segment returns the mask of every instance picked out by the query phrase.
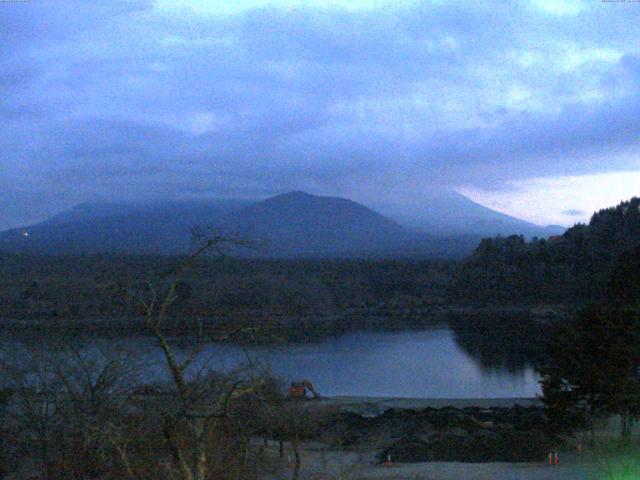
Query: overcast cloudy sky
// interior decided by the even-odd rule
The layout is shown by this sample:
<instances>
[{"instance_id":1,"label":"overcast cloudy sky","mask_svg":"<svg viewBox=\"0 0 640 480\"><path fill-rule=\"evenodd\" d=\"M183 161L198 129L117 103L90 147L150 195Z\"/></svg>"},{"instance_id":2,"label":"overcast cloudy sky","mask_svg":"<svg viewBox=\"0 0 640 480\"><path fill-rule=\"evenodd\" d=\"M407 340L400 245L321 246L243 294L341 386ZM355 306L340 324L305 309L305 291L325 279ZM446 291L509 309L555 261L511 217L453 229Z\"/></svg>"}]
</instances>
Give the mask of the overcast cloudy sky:
<instances>
[{"instance_id":1,"label":"overcast cloudy sky","mask_svg":"<svg viewBox=\"0 0 640 480\"><path fill-rule=\"evenodd\" d=\"M594 209L611 205L640 192L640 3L590 0L471 1L325 0L153 1L0 0L0 228L31 222L78 202L99 199L222 197L262 197L294 189L350 197L390 213L419 208L436 191L453 188L483 203L536 222L569 224L586 219Z\"/></svg>"}]
</instances>

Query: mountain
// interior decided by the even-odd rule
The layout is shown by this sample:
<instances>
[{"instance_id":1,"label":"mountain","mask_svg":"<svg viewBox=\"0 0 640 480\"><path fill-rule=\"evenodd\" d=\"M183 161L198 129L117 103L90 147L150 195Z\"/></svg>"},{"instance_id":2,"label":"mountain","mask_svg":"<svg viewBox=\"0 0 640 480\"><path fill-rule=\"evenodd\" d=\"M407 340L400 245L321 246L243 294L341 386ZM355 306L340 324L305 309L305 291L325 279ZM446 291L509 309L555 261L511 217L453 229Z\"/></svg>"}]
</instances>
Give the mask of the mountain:
<instances>
[{"instance_id":1,"label":"mountain","mask_svg":"<svg viewBox=\"0 0 640 480\"><path fill-rule=\"evenodd\" d=\"M233 230L252 238L265 241L265 247L270 255L306 257L359 254L379 250L393 251L420 236L378 213L358 203L342 198L314 196L303 192L291 192L249 205L235 212L228 226Z\"/></svg>"},{"instance_id":2,"label":"mountain","mask_svg":"<svg viewBox=\"0 0 640 480\"><path fill-rule=\"evenodd\" d=\"M473 235L485 237L501 235L505 236L517 234L530 238L536 237L545 238L550 236L562 234L566 229L560 226L540 226L485 207L454 191L435 194L420 205L412 208L410 213L405 214L402 219L403 223L415 229L426 232L432 235L441 236Z\"/></svg>"},{"instance_id":3,"label":"mountain","mask_svg":"<svg viewBox=\"0 0 640 480\"><path fill-rule=\"evenodd\" d=\"M217 225L225 216L247 204L247 202L232 200L209 200L205 201L170 201L147 203L84 203L42 222L31 226L9 230L0 233L0 250L7 252L45 254L84 254L107 253L142 254L175 254L187 252L191 245L190 228L199 225Z\"/></svg>"},{"instance_id":4,"label":"mountain","mask_svg":"<svg viewBox=\"0 0 640 480\"><path fill-rule=\"evenodd\" d=\"M93 203L82 204L39 224L0 233L0 250L11 253L58 254L94 254L111 253L134 254L177 254L189 252L191 245L190 229L195 226L206 226L223 234L244 236L260 246L254 249L235 249L229 253L245 256L261 256L282 258L355 257L389 257L458 258L469 254L481 239L473 236L461 236L454 238L438 238L413 231L382 215L358 203L342 198L316 196L301 192L291 192L256 202L222 200L163 202L149 204Z\"/></svg>"},{"instance_id":5,"label":"mountain","mask_svg":"<svg viewBox=\"0 0 640 480\"><path fill-rule=\"evenodd\" d=\"M480 233L489 229L530 234L535 226L482 207L460 196L424 207L432 212L429 218L435 219L440 211L440 221L423 224L423 232L408 228L377 212L349 199L311 195L303 192L291 192L260 201L214 200L190 201L169 201L149 203L84 203L36 225L0 232L0 250L13 253L76 254L120 253L125 254L178 254L188 252L192 245L190 229L195 226L205 226L223 233L243 236L260 243L260 248L253 250L233 250L236 255L298 258L311 257L389 257L458 258L470 254L480 241ZM462 226L453 229L455 221L461 222Z\"/></svg>"}]
</instances>

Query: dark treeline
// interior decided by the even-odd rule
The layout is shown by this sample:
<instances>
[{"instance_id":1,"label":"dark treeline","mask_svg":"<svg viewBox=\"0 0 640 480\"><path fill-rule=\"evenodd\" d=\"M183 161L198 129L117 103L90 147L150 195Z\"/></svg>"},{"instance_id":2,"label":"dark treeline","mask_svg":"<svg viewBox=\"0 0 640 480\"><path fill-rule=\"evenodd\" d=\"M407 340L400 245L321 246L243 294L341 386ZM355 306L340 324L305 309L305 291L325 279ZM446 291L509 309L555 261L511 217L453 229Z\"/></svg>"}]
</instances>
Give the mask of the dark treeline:
<instances>
[{"instance_id":1,"label":"dark treeline","mask_svg":"<svg viewBox=\"0 0 640 480\"><path fill-rule=\"evenodd\" d=\"M562 236L552 237L547 240L537 238L527 243L522 236L501 237L483 240L474 253L460 268L451 286L450 299L461 302L482 303L486 302L513 303L581 304L588 301L605 301L608 295L610 279L615 270L623 268L627 258L640 243L640 198L633 198L614 207L595 212L588 225L579 224L567 230Z\"/></svg>"},{"instance_id":2,"label":"dark treeline","mask_svg":"<svg viewBox=\"0 0 640 480\"><path fill-rule=\"evenodd\" d=\"M608 293L613 271L623 272L640 240L640 199L635 198L616 207L596 212L588 225L576 225L561 236L527 242L520 235L483 240L470 258L462 263L439 261L397 260L270 260L222 258L200 258L176 288L177 299L171 311L174 318L192 318L233 320L241 318L255 324L317 318L327 320L359 315L371 319L377 316L393 323L395 317L416 315L435 306L464 304L511 305L554 304L579 305L589 301L604 301ZM34 256L0 254L0 318L13 321L43 320L52 325L64 321L90 321L98 319L131 319L142 313L130 297L150 282L160 291L171 281L171 272L185 257L151 256Z\"/></svg>"},{"instance_id":3,"label":"dark treeline","mask_svg":"<svg viewBox=\"0 0 640 480\"><path fill-rule=\"evenodd\" d=\"M640 378L639 374L640 356L640 245L633 250L622 255L612 273L604 300L600 302L590 302L568 321L556 324L551 332L540 371L542 379L543 398L547 417L551 420L551 427L562 433L588 428L592 434L597 423L614 415L619 416L621 439L625 445L630 439L634 424L640 417Z\"/></svg>"},{"instance_id":4,"label":"dark treeline","mask_svg":"<svg viewBox=\"0 0 640 480\"><path fill-rule=\"evenodd\" d=\"M178 284L176 290L177 298L171 314L183 318L250 318L255 321L289 317L328 316L359 310L392 309L414 309L443 302L454 265L446 262L376 261L280 261L221 258L201 258ZM58 320L80 320L131 317L141 313L138 305L129 301L129 296L146 287L147 280L160 290L172 280L171 272L185 257L106 256L48 257L4 255L0 264L0 318L15 320L44 320L53 323Z\"/></svg>"}]
</instances>

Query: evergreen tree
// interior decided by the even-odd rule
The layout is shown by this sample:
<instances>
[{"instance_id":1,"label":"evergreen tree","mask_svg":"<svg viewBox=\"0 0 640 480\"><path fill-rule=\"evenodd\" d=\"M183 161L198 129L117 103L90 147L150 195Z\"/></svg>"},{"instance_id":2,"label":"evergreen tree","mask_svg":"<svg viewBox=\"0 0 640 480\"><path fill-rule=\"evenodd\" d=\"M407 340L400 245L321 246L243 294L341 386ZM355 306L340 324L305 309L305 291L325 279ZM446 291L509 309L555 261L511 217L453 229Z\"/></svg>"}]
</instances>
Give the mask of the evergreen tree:
<instances>
[{"instance_id":1,"label":"evergreen tree","mask_svg":"<svg viewBox=\"0 0 640 480\"><path fill-rule=\"evenodd\" d=\"M622 420L621 436L625 439L629 434L632 423L640 414L640 313L637 308L619 305L601 306L590 305L570 324L558 329L552 337L549 345L547 365L540 370L542 374L543 400L549 417L558 429L580 426L576 420L587 417L592 421L600 416L619 415Z\"/></svg>"}]
</instances>

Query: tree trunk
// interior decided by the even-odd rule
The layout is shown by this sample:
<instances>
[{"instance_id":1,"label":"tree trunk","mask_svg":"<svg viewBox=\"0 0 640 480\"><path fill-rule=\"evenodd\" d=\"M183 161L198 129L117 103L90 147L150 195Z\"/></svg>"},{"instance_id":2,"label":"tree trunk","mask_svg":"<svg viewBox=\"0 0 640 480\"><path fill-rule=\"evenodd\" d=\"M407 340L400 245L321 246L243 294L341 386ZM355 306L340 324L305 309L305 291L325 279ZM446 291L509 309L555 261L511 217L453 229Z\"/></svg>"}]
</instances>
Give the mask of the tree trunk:
<instances>
[{"instance_id":1,"label":"tree trunk","mask_svg":"<svg viewBox=\"0 0 640 480\"><path fill-rule=\"evenodd\" d=\"M293 448L295 461L294 465L294 469L293 473L292 480L298 480L301 463L301 458L300 456L299 443L297 438L291 442Z\"/></svg>"},{"instance_id":2,"label":"tree trunk","mask_svg":"<svg viewBox=\"0 0 640 480\"><path fill-rule=\"evenodd\" d=\"M48 480L51 476L51 463L49 459L48 439L44 438L40 438L40 446L42 466L41 471L44 480Z\"/></svg>"},{"instance_id":3,"label":"tree trunk","mask_svg":"<svg viewBox=\"0 0 640 480\"><path fill-rule=\"evenodd\" d=\"M621 439L623 443L627 444L630 440L631 434L633 427L633 420L627 408L620 416L621 428Z\"/></svg>"},{"instance_id":4,"label":"tree trunk","mask_svg":"<svg viewBox=\"0 0 640 480\"><path fill-rule=\"evenodd\" d=\"M207 465L206 450L206 437L205 420L202 418L195 418L191 420L194 437L194 457L195 473L194 480L205 480L206 478Z\"/></svg>"},{"instance_id":5,"label":"tree trunk","mask_svg":"<svg viewBox=\"0 0 640 480\"><path fill-rule=\"evenodd\" d=\"M129 460L128 454L125 447L121 445L114 445L117 452L124 467L129 479L134 480L136 479L133 469Z\"/></svg>"},{"instance_id":6,"label":"tree trunk","mask_svg":"<svg viewBox=\"0 0 640 480\"><path fill-rule=\"evenodd\" d=\"M165 420L164 434L174 461L178 469L183 480L194 480L191 470L185 459L181 450L177 442L175 427L173 420L169 418Z\"/></svg>"}]
</instances>

